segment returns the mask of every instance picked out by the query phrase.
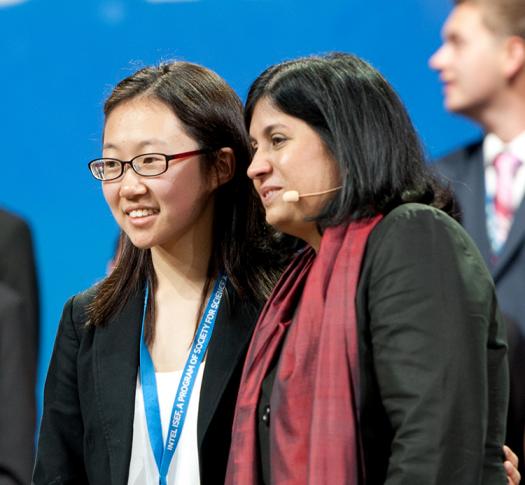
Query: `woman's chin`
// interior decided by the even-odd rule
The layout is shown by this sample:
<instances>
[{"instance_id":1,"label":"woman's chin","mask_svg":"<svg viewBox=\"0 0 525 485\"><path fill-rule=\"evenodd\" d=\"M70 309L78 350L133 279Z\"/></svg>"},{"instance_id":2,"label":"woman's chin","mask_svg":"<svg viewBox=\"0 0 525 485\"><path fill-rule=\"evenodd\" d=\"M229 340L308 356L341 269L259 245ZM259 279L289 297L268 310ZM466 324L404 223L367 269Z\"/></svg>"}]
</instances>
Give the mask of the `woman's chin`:
<instances>
[{"instance_id":1,"label":"woman's chin","mask_svg":"<svg viewBox=\"0 0 525 485\"><path fill-rule=\"evenodd\" d=\"M143 250L150 249L156 245L150 240L147 240L143 238L131 237L133 236L128 234L128 236L132 244L137 248Z\"/></svg>"}]
</instances>

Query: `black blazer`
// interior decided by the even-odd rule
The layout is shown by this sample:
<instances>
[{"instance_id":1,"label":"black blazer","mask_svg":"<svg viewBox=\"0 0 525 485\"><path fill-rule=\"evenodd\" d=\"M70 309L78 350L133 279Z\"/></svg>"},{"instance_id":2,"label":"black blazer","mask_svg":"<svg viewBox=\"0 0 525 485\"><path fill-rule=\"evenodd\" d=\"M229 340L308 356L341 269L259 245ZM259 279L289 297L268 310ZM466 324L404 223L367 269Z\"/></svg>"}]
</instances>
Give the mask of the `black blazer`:
<instances>
[{"instance_id":1,"label":"black blazer","mask_svg":"<svg viewBox=\"0 0 525 485\"><path fill-rule=\"evenodd\" d=\"M360 358L360 423L368 485L507 485L501 448L504 440L508 389L505 326L499 313L493 283L476 247L460 225L440 211L418 204L406 204L395 209L378 224L369 237L356 295Z\"/></svg>"},{"instance_id":2,"label":"black blazer","mask_svg":"<svg viewBox=\"0 0 525 485\"><path fill-rule=\"evenodd\" d=\"M356 294L360 362L358 414L367 485L507 485L502 453L508 392L506 351L504 325L498 311L493 283L477 249L460 225L440 211L420 204L405 204L391 211L374 229L368 239ZM268 445L268 416L264 409L268 405L273 374L269 373L263 385L259 413L259 436L261 448ZM268 453L261 449L262 477L270 476Z\"/></svg>"},{"instance_id":3,"label":"black blazer","mask_svg":"<svg viewBox=\"0 0 525 485\"><path fill-rule=\"evenodd\" d=\"M524 437L525 429L525 264L525 197L522 201L515 214L513 223L500 257L495 259L492 255L486 226L485 199L486 194L482 144L481 139L456 151L436 162L436 168L451 185L458 203L461 214L462 224L476 243L490 271L496 285L496 290L500 307L507 320L509 331L509 360L511 376L509 415L507 430L507 442L520 458L519 469L523 475L525 471Z\"/></svg>"},{"instance_id":4,"label":"black blazer","mask_svg":"<svg viewBox=\"0 0 525 485\"><path fill-rule=\"evenodd\" d=\"M122 485L127 483L131 452L136 382L138 370L143 294L135 294L121 311L103 327L86 326L86 306L93 296L93 289L70 299L66 304L58 331L45 387L43 415L33 479L35 484L61 484ZM259 310L254 304L239 301L230 291L221 305L208 351L201 390L197 428L201 484L206 485L223 484L230 442L234 408L245 354Z\"/></svg>"}]
</instances>

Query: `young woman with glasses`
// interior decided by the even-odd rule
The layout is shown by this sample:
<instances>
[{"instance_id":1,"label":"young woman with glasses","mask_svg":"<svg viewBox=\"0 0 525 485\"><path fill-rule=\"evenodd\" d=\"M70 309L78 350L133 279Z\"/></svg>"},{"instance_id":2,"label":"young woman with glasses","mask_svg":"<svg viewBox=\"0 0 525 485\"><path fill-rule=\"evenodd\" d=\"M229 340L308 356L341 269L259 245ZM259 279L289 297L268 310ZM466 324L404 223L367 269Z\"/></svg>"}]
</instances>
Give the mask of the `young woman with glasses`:
<instances>
[{"instance_id":1,"label":"young woman with glasses","mask_svg":"<svg viewBox=\"0 0 525 485\"><path fill-rule=\"evenodd\" d=\"M242 104L231 88L214 73L193 63L177 62L141 70L119 83L105 103L102 157L89 163L91 174L101 182L103 194L123 234L116 266L103 282L68 301L62 315L46 383L43 414L34 479L35 484L61 483L128 484L164 483L181 485L216 484L223 481L229 447L234 405L246 348L262 301L266 298L279 270L278 258L268 249L267 226L246 171L250 157L250 147L242 117Z\"/></svg>"}]
</instances>

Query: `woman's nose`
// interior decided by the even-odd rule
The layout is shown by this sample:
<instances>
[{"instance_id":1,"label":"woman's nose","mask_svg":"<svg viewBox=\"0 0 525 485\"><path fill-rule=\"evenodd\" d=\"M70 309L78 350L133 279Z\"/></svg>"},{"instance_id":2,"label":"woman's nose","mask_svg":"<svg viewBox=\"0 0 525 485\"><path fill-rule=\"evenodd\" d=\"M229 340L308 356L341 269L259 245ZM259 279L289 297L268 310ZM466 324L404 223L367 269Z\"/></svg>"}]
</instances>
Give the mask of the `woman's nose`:
<instances>
[{"instance_id":1,"label":"woman's nose","mask_svg":"<svg viewBox=\"0 0 525 485\"><path fill-rule=\"evenodd\" d=\"M131 166L125 166L124 171L120 183L121 184L119 193L120 197L131 198L138 195L142 195L146 193L147 189L143 182L143 178L133 170Z\"/></svg>"},{"instance_id":2,"label":"woman's nose","mask_svg":"<svg viewBox=\"0 0 525 485\"><path fill-rule=\"evenodd\" d=\"M258 150L254 154L252 158L251 162L247 170L248 177L254 180L263 176L267 174L272 171L272 166L270 161L267 156L264 156L262 152Z\"/></svg>"}]
</instances>

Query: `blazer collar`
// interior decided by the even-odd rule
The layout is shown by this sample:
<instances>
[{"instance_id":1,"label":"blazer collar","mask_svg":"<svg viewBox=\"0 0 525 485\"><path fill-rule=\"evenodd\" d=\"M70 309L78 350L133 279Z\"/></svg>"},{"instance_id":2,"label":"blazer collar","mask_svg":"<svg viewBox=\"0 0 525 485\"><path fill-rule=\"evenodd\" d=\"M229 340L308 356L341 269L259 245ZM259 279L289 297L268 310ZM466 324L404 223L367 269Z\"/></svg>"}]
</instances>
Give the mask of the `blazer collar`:
<instances>
[{"instance_id":1,"label":"blazer collar","mask_svg":"<svg viewBox=\"0 0 525 485\"><path fill-rule=\"evenodd\" d=\"M223 394L228 387L229 382L236 368L243 363L248 345L256 323L259 310L256 305L246 302L242 302L234 295L233 291L229 291L227 296L221 304L208 350L206 366L204 372L199 405L198 427L197 432L199 451L206 433Z\"/></svg>"},{"instance_id":2,"label":"blazer collar","mask_svg":"<svg viewBox=\"0 0 525 485\"><path fill-rule=\"evenodd\" d=\"M469 148L466 153L467 163L464 164L464 172L462 176L461 185L456 186L460 205L462 211L469 214L462 222L466 230L475 241L485 261L491 267L492 259L492 253L488 236L486 218L486 197L485 178L483 156L481 143Z\"/></svg>"}]
</instances>

